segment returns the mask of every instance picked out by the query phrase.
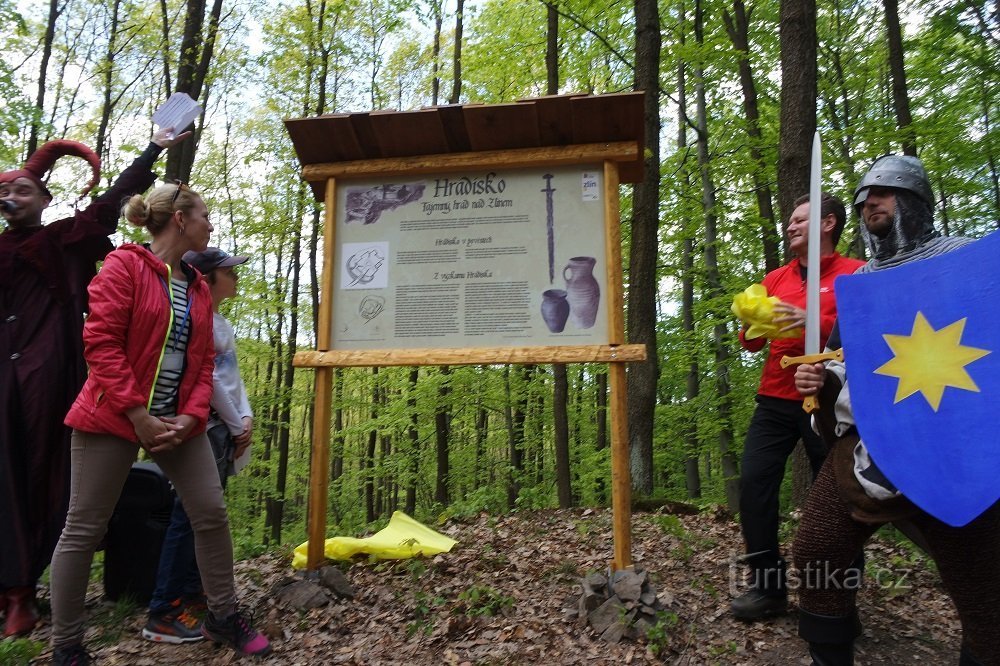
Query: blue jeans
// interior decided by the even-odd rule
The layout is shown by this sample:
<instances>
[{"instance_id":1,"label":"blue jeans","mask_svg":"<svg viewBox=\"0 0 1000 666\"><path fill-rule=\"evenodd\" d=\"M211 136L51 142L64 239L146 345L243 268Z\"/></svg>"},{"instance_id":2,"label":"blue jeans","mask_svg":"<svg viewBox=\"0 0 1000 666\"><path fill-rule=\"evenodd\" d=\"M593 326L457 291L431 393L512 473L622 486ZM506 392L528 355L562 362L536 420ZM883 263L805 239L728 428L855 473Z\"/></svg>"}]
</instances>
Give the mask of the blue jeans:
<instances>
[{"instance_id":1,"label":"blue jeans","mask_svg":"<svg viewBox=\"0 0 1000 666\"><path fill-rule=\"evenodd\" d=\"M201 579L195 556L194 532L187 514L180 499L175 498L169 526L164 536L157 572L155 589L149 605L149 613L154 614L166 612L172 608L172 602L178 598L199 595L203 592ZM235 446L226 424L220 424L209 429L207 435L212 448L223 489L225 490Z\"/></svg>"}]
</instances>

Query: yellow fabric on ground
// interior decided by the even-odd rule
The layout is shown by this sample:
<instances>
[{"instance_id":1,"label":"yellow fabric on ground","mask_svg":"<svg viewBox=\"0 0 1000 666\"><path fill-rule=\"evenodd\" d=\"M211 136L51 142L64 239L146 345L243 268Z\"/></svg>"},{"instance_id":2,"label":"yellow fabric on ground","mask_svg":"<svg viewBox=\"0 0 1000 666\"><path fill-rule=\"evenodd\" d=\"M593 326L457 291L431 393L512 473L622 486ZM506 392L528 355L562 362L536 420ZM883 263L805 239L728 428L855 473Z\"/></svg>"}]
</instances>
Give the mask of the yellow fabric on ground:
<instances>
[{"instance_id":1,"label":"yellow fabric on ground","mask_svg":"<svg viewBox=\"0 0 1000 666\"><path fill-rule=\"evenodd\" d=\"M347 560L358 554L367 554L382 559L408 559L419 555L428 556L450 551L457 541L439 533L420 523L401 511L394 511L386 528L369 537L359 538L338 536L326 539L324 553L329 560ZM306 568L307 560L308 541L295 548L293 556L292 567L296 569Z\"/></svg>"}]
</instances>

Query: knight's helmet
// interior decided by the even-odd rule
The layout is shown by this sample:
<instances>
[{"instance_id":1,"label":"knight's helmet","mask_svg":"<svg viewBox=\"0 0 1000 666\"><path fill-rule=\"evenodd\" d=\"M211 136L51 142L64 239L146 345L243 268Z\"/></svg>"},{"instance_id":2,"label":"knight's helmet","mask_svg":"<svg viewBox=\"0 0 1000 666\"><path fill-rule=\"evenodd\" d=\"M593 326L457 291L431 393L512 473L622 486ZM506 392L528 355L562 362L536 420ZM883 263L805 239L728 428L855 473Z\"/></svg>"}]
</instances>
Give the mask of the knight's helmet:
<instances>
[{"instance_id":1,"label":"knight's helmet","mask_svg":"<svg viewBox=\"0 0 1000 666\"><path fill-rule=\"evenodd\" d=\"M861 223L861 234L872 256L883 259L916 247L938 235L933 226L934 197L930 182L922 163L917 157L891 154L878 158L860 180L854 192L854 208L859 217L870 188L874 186L894 189L896 203L892 228L882 237L869 233L865 224Z\"/></svg>"},{"instance_id":2,"label":"knight's helmet","mask_svg":"<svg viewBox=\"0 0 1000 666\"><path fill-rule=\"evenodd\" d=\"M890 155L881 156L875 161L856 187L854 194L854 205L856 210L860 215L860 207L867 197L869 187L874 186L888 187L905 190L915 194L933 208L934 204L933 192L923 164L918 158L905 155Z\"/></svg>"}]
</instances>

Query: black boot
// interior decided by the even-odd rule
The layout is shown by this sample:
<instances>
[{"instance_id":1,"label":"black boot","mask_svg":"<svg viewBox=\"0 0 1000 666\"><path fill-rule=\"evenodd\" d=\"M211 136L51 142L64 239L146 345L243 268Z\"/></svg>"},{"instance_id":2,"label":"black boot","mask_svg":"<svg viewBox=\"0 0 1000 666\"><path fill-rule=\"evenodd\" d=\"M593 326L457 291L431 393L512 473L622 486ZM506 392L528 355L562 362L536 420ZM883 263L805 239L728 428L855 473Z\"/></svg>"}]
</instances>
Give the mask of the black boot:
<instances>
[{"instance_id":1,"label":"black boot","mask_svg":"<svg viewBox=\"0 0 1000 666\"><path fill-rule=\"evenodd\" d=\"M809 643L809 653L813 660L811 666L853 666L854 662L854 650L853 641L846 643Z\"/></svg>"},{"instance_id":2,"label":"black boot","mask_svg":"<svg viewBox=\"0 0 1000 666\"><path fill-rule=\"evenodd\" d=\"M787 610L786 564L784 559L779 558L769 566L758 566L754 568L752 586L747 592L731 600L731 610L735 618L746 621L754 621L784 614Z\"/></svg>"},{"instance_id":3,"label":"black boot","mask_svg":"<svg viewBox=\"0 0 1000 666\"><path fill-rule=\"evenodd\" d=\"M771 593L755 586L745 593L731 600L731 610L735 618L750 622L784 614L787 610L787 596L783 593Z\"/></svg>"},{"instance_id":4,"label":"black boot","mask_svg":"<svg viewBox=\"0 0 1000 666\"><path fill-rule=\"evenodd\" d=\"M854 640L861 632L861 626L856 613L846 616L827 616L809 612L799 608L799 635L809 643L809 653L813 660L813 666L854 666Z\"/></svg>"}]
</instances>

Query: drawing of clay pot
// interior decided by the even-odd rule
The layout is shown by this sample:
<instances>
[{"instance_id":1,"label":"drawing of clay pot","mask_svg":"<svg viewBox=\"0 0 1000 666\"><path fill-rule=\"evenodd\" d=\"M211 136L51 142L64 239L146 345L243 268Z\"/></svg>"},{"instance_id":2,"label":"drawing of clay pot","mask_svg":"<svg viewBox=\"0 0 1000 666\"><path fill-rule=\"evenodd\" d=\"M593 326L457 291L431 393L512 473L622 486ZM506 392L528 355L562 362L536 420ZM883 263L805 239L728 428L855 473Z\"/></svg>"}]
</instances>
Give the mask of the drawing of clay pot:
<instances>
[{"instance_id":1,"label":"drawing of clay pot","mask_svg":"<svg viewBox=\"0 0 1000 666\"><path fill-rule=\"evenodd\" d=\"M567 292L560 289L551 289L543 292L542 296L541 313L542 317L551 333L560 333L564 330L565 324L570 313L570 306L567 300Z\"/></svg>"},{"instance_id":2,"label":"drawing of clay pot","mask_svg":"<svg viewBox=\"0 0 1000 666\"><path fill-rule=\"evenodd\" d=\"M571 258L563 271L563 276L566 281L567 300L570 307L570 319L575 326L582 329L588 329L594 325L600 299L600 290L599 283L593 275L596 259L592 257L581 256Z\"/></svg>"}]
</instances>

